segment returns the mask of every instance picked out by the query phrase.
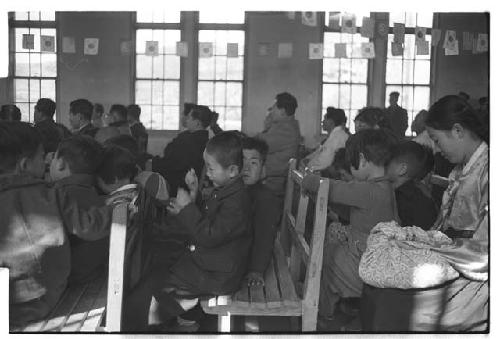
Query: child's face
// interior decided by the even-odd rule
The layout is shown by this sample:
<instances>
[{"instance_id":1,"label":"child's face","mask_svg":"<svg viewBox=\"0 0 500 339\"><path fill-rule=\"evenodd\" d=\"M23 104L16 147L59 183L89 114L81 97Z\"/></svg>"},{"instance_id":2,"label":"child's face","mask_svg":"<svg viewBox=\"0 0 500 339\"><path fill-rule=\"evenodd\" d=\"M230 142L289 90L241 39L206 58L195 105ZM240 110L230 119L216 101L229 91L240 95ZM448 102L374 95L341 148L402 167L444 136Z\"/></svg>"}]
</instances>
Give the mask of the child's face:
<instances>
[{"instance_id":1,"label":"child's face","mask_svg":"<svg viewBox=\"0 0 500 339\"><path fill-rule=\"evenodd\" d=\"M213 183L215 187L219 187L224 185L231 179L238 175L238 167L234 165L230 165L229 167L225 168L221 166L218 162L215 157L205 151L204 150L203 157L205 162L206 168L206 172L207 176Z\"/></svg>"},{"instance_id":2,"label":"child's face","mask_svg":"<svg viewBox=\"0 0 500 339\"><path fill-rule=\"evenodd\" d=\"M334 127L334 121L330 119L327 119L325 114L325 116L322 122L322 129L327 132L331 131Z\"/></svg>"},{"instance_id":3,"label":"child's face","mask_svg":"<svg viewBox=\"0 0 500 339\"><path fill-rule=\"evenodd\" d=\"M201 124L199 120L193 119L191 111L186 117L185 120L185 124L186 128L190 131L193 131L199 129Z\"/></svg>"},{"instance_id":4,"label":"child's face","mask_svg":"<svg viewBox=\"0 0 500 339\"><path fill-rule=\"evenodd\" d=\"M260 154L257 150L253 149L243 149L243 165L242 176L243 180L246 185L252 185L257 183L261 179L264 165Z\"/></svg>"},{"instance_id":5,"label":"child's face","mask_svg":"<svg viewBox=\"0 0 500 339\"><path fill-rule=\"evenodd\" d=\"M358 120L356 120L355 123L355 133L356 133L362 130L371 129L371 127L366 123L362 121Z\"/></svg>"},{"instance_id":6,"label":"child's face","mask_svg":"<svg viewBox=\"0 0 500 339\"><path fill-rule=\"evenodd\" d=\"M24 162L21 167L21 172L32 175L37 178L43 178L45 171L45 154L44 150L43 145L39 145L36 152L32 157L28 158L24 158L20 161Z\"/></svg>"},{"instance_id":7,"label":"child's face","mask_svg":"<svg viewBox=\"0 0 500 339\"><path fill-rule=\"evenodd\" d=\"M430 137L438 148L444 157L450 161L451 163L458 164L463 162L465 157L463 149L464 147L463 143L464 141L459 132L454 127L451 131L443 130L437 130L431 127L426 126L426 129Z\"/></svg>"},{"instance_id":8,"label":"child's face","mask_svg":"<svg viewBox=\"0 0 500 339\"><path fill-rule=\"evenodd\" d=\"M69 121L71 126L73 130L76 130L80 128L80 114L74 114L71 112L70 111L69 117Z\"/></svg>"},{"instance_id":9,"label":"child's face","mask_svg":"<svg viewBox=\"0 0 500 339\"><path fill-rule=\"evenodd\" d=\"M388 177L390 181L394 181L400 177L404 176L404 164L399 161L395 160L394 160L389 163L389 164L386 169L386 176Z\"/></svg>"}]
</instances>

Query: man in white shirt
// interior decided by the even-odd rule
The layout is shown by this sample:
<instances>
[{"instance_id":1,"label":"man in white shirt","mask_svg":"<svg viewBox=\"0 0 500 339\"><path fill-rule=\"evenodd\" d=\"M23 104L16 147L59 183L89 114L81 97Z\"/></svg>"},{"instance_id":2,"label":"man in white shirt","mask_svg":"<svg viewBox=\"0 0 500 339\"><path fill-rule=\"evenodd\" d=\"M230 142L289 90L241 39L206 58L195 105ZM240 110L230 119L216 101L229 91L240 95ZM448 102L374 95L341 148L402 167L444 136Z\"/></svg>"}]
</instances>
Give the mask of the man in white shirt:
<instances>
[{"instance_id":1,"label":"man in white shirt","mask_svg":"<svg viewBox=\"0 0 500 339\"><path fill-rule=\"evenodd\" d=\"M311 154L305 158L306 166L313 171L320 171L330 166L338 149L345 147L345 144L349 136L345 126L347 118L343 109L337 109L329 106L322 122L322 127L324 131L328 132L328 138Z\"/></svg>"}]
</instances>

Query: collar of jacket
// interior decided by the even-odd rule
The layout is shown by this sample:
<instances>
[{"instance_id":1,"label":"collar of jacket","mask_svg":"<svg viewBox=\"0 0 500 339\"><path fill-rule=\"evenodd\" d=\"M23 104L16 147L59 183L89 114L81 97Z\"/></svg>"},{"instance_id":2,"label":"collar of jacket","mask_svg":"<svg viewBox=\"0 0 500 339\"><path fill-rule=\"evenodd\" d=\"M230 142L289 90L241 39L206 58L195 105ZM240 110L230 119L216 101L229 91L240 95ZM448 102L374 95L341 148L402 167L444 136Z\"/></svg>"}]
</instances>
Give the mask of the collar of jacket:
<instances>
[{"instance_id":1,"label":"collar of jacket","mask_svg":"<svg viewBox=\"0 0 500 339\"><path fill-rule=\"evenodd\" d=\"M228 196L233 194L239 190L243 189L245 185L241 177L242 176L237 176L224 186L215 188L212 192L211 196L215 198L221 199Z\"/></svg>"},{"instance_id":2,"label":"collar of jacket","mask_svg":"<svg viewBox=\"0 0 500 339\"><path fill-rule=\"evenodd\" d=\"M116 122L111 123L108 125L114 127L129 126L127 121L118 121Z\"/></svg>"},{"instance_id":3,"label":"collar of jacket","mask_svg":"<svg viewBox=\"0 0 500 339\"><path fill-rule=\"evenodd\" d=\"M59 180L54 184L57 186L65 186L74 185L85 186L89 186L93 188L95 187L95 179L92 175L86 174L74 174Z\"/></svg>"},{"instance_id":4,"label":"collar of jacket","mask_svg":"<svg viewBox=\"0 0 500 339\"><path fill-rule=\"evenodd\" d=\"M45 181L27 174L5 174L0 176L0 191L5 191L11 189L13 189L45 183Z\"/></svg>"}]
</instances>

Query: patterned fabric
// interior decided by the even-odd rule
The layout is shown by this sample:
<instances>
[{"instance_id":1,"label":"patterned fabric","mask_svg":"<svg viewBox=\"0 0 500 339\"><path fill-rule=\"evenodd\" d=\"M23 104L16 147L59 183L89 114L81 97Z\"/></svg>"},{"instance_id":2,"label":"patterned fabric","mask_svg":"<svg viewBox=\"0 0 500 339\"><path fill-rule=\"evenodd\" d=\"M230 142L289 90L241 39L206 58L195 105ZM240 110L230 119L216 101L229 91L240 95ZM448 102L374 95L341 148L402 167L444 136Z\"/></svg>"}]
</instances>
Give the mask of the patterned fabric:
<instances>
[{"instance_id":1,"label":"patterned fabric","mask_svg":"<svg viewBox=\"0 0 500 339\"><path fill-rule=\"evenodd\" d=\"M424 231L417 227L401 227L395 222L389 223L379 223L372 231L367 242L367 248L361 259L359 267L359 275L364 282L376 287L409 289L414 288L426 288L438 285L458 277L458 273L453 268L442 256L430 249L451 244L452 240L439 231Z\"/></svg>"}]
</instances>

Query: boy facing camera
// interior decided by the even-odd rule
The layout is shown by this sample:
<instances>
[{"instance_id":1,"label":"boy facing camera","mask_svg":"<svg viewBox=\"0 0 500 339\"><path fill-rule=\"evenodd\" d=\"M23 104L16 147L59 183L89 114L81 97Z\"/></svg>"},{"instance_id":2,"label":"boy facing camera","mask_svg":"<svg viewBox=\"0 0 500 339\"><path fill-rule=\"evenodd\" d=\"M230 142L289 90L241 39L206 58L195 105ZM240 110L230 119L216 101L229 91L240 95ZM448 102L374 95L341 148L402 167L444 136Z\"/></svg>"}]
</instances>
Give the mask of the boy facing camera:
<instances>
[{"instance_id":1,"label":"boy facing camera","mask_svg":"<svg viewBox=\"0 0 500 339\"><path fill-rule=\"evenodd\" d=\"M398 214L401 220L401 226L417 226L425 230L429 230L436 220L437 214L437 209L431 197L425 195L421 188L418 186L417 182L423 179L432 169L434 165L432 150L421 145L413 141L406 141L395 146L392 152L392 158L386 169L386 173L394 188L398 210Z\"/></svg>"},{"instance_id":2,"label":"boy facing camera","mask_svg":"<svg viewBox=\"0 0 500 339\"><path fill-rule=\"evenodd\" d=\"M195 202L198 194L198 181L193 169L186 176L186 182L190 192L179 188L177 197L168 208L169 212L175 215L178 222L189 231L190 237L189 250L171 267L168 277L160 283L154 295L159 304L159 309L162 320L179 316L196 305L198 296L231 294L237 290L246 271L248 256L251 244L250 207L249 197L240 173L243 164L241 138L233 132L221 132L209 141L203 154L208 178L213 182L214 189L198 206Z\"/></svg>"},{"instance_id":3,"label":"boy facing camera","mask_svg":"<svg viewBox=\"0 0 500 339\"><path fill-rule=\"evenodd\" d=\"M50 164L50 177L55 182L55 187L64 190L81 206L85 208L104 206L104 199L98 195L95 185L95 174L103 156L103 147L95 140L87 136L73 136L61 142ZM69 284L85 283L101 274L106 265L108 254L109 241L108 237L92 241L82 239L75 235L69 235L71 251L71 272L68 280Z\"/></svg>"},{"instance_id":4,"label":"boy facing camera","mask_svg":"<svg viewBox=\"0 0 500 339\"><path fill-rule=\"evenodd\" d=\"M274 241L281 214L281 200L268 188L261 182L265 176L265 162L268 149L266 142L257 138L244 138L242 142L243 146L243 167L242 176L249 193L252 205L253 241L247 276L248 285L260 285L264 284L264 274L271 258L274 245Z\"/></svg>"}]
</instances>

